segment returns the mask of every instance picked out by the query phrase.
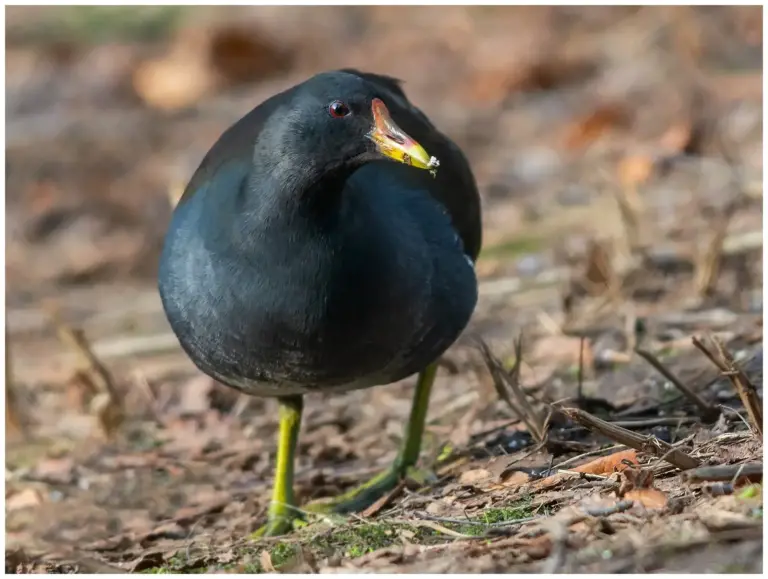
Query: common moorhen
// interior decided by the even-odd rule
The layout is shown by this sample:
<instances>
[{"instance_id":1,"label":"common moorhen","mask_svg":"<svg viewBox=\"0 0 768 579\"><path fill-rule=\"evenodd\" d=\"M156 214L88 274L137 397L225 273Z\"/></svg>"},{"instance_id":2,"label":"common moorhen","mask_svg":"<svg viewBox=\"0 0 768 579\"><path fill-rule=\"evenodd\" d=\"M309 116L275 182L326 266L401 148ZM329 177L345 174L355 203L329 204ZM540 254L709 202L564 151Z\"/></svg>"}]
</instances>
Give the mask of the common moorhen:
<instances>
[{"instance_id":1,"label":"common moorhen","mask_svg":"<svg viewBox=\"0 0 768 579\"><path fill-rule=\"evenodd\" d=\"M263 102L224 132L198 167L173 213L162 252L159 273L159 289L165 313L185 352L204 373L231 387L250 395L278 397L280 409L276 472L267 525L261 531L268 536L287 532L298 515L293 495L293 463L302 410L302 395L314 392L342 392L395 382L419 371L412 408L399 455L390 469L337 500L320 507L347 512L365 507L393 487L417 461L437 360L465 329L476 304L478 289L473 265L481 246L480 202L473 174L462 151L409 102L398 81L389 77L349 69L319 74Z\"/></svg>"}]
</instances>

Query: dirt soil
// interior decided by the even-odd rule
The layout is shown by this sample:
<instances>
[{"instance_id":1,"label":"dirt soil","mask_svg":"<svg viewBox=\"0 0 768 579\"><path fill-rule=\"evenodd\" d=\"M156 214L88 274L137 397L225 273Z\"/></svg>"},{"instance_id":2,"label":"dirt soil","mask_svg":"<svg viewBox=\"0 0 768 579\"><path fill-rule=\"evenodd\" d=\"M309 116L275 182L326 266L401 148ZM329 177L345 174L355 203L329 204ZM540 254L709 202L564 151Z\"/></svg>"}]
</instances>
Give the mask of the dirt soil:
<instances>
[{"instance_id":1,"label":"dirt soil","mask_svg":"<svg viewBox=\"0 0 768 579\"><path fill-rule=\"evenodd\" d=\"M762 8L499 7L19 8L7 8L6 243L6 572L762 572ZM268 96L319 71L350 66L401 77L409 97L468 153L484 201L484 250L477 264L481 298L469 329L444 357L433 395L420 467L430 476L412 476L372 508L348 517L307 517L307 523L286 538L257 540L250 536L265 520L275 452L276 402L241 396L200 374L182 353L163 316L154 280L161 240L175 199L206 151L225 128ZM309 396L298 450L296 490L302 501L336 495L387 467L398 447L414 383L410 380L341 396ZM692 343L699 338L717 364Z\"/></svg>"}]
</instances>

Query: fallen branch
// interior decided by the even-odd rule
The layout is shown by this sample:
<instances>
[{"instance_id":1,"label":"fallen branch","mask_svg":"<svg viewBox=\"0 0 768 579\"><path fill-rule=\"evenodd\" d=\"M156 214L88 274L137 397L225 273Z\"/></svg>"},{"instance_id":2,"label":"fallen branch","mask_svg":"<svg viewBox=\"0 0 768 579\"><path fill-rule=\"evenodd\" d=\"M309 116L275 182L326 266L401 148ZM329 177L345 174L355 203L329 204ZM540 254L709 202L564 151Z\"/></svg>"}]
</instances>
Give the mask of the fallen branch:
<instances>
[{"instance_id":1,"label":"fallen branch","mask_svg":"<svg viewBox=\"0 0 768 579\"><path fill-rule=\"evenodd\" d=\"M576 421L585 427L624 445L663 459L681 470L687 470L698 467L700 463L697 459L689 455L652 435L641 435L598 418L582 410L560 406L559 410L569 418Z\"/></svg>"}]
</instances>

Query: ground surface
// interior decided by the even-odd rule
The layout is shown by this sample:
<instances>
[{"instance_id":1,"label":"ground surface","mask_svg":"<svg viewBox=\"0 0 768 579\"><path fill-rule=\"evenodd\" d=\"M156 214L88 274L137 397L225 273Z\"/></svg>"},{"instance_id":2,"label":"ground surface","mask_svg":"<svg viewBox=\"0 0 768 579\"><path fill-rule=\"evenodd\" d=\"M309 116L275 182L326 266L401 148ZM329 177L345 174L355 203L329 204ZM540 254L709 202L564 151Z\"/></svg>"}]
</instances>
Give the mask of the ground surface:
<instances>
[{"instance_id":1,"label":"ground surface","mask_svg":"<svg viewBox=\"0 0 768 579\"><path fill-rule=\"evenodd\" d=\"M762 571L762 442L732 384L691 342L691 337L719 337L762 397L762 98L760 9L700 9L342 8L173 11L8 9L6 230L7 318L13 388L7 391L6 502L6 569L20 571L250 571L397 572L617 571L756 572ZM275 402L243 398L199 375L180 351L162 315L153 280L159 248L175 194L220 132L262 99L318 70L354 65L404 78L410 97L469 154L483 196L486 246L478 266L481 299L469 331L446 355L432 399L422 464L438 473L437 481L408 481L373 509L348 518L315 518L288 539L257 541L248 537L264 520L274 459ZM394 456L410 403L411 380L337 397L309 397L300 444L296 489L303 499L336 495L385 467ZM633 452L558 411L543 428L540 417L560 404L578 408L642 435L652 435L685 453L687 464L665 450ZM524 332L520 379L533 410L520 420L508 371L516 361L514 342ZM652 353L714 411L696 405L632 350L637 346ZM473 337L487 341L507 381L496 386ZM730 466L722 480L696 480L689 466ZM92 361L70 343L76 329L83 330Z\"/></svg>"}]
</instances>

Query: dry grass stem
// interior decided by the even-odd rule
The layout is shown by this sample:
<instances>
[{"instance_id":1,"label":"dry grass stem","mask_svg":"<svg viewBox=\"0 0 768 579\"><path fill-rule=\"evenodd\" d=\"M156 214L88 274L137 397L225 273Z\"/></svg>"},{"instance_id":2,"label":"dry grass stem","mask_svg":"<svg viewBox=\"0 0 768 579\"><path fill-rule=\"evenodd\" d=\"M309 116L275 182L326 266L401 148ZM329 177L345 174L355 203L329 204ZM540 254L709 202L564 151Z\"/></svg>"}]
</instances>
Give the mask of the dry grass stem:
<instances>
[{"instance_id":1,"label":"dry grass stem","mask_svg":"<svg viewBox=\"0 0 768 579\"><path fill-rule=\"evenodd\" d=\"M83 332L64 323L55 307L49 304L45 308L49 314L52 322L56 328L59 339L63 344L74 350L80 361L80 376L85 378L88 384L98 392L91 402L91 409L97 415L103 430L108 437L112 437L124 420L124 411L111 374L95 354Z\"/></svg>"},{"instance_id":2,"label":"dry grass stem","mask_svg":"<svg viewBox=\"0 0 768 579\"><path fill-rule=\"evenodd\" d=\"M683 383L650 352L642 349L635 349L636 353L645 360L655 369L668 380L690 400L698 407L701 412L702 419L707 422L713 422L717 420L720 414L719 409L705 400Z\"/></svg>"},{"instance_id":3,"label":"dry grass stem","mask_svg":"<svg viewBox=\"0 0 768 579\"><path fill-rule=\"evenodd\" d=\"M762 402L755 387L743 371L737 366L733 357L719 339L711 338L717 349L717 353L712 352L700 339L692 337L693 344L709 358L712 363L719 368L723 375L729 378L748 413L751 425L755 432L762 438L763 413L762 408Z\"/></svg>"},{"instance_id":4,"label":"dry grass stem","mask_svg":"<svg viewBox=\"0 0 768 579\"><path fill-rule=\"evenodd\" d=\"M721 267L723 252L723 247L728 227L733 216L741 201L741 196L739 195L732 199L712 225L714 232L706 248L696 259L695 268L694 285L696 294L701 297L708 297L714 294Z\"/></svg>"},{"instance_id":5,"label":"dry grass stem","mask_svg":"<svg viewBox=\"0 0 768 579\"><path fill-rule=\"evenodd\" d=\"M6 434L17 434L26 437L25 419L22 411L20 407L20 401L16 391L12 367L10 352L10 337L6 326L5 335L5 350L6 366L5 370L6 382L5 386L6 402L5 414L6 418Z\"/></svg>"},{"instance_id":6,"label":"dry grass stem","mask_svg":"<svg viewBox=\"0 0 768 579\"><path fill-rule=\"evenodd\" d=\"M515 343L515 364L510 371L505 370L501 361L496 358L487 345L482 339L478 339L479 348L493 379L493 384L500 398L506 402L513 411L525 424L531 434L538 443L543 443L546 439L549 420L551 413L544 410L535 408L523 390L519 381L520 369L522 361L522 337Z\"/></svg>"}]
</instances>

